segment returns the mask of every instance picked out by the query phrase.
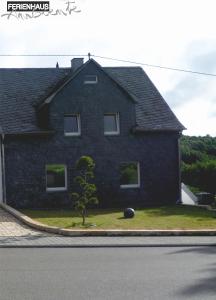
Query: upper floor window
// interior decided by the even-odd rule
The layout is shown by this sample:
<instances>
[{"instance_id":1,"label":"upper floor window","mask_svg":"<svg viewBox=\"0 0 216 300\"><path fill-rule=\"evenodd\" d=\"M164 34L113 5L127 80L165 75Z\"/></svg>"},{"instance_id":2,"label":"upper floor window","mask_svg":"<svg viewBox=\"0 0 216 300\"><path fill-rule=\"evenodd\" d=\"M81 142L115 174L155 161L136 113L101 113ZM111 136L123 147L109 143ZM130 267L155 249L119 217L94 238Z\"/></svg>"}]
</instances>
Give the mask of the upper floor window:
<instances>
[{"instance_id":1,"label":"upper floor window","mask_svg":"<svg viewBox=\"0 0 216 300\"><path fill-rule=\"evenodd\" d=\"M117 113L110 113L108 114L104 114L104 134L107 135L116 135L120 134L119 118L119 114Z\"/></svg>"},{"instance_id":2,"label":"upper floor window","mask_svg":"<svg viewBox=\"0 0 216 300\"><path fill-rule=\"evenodd\" d=\"M120 187L123 188L139 188L140 186L140 167L138 162L129 162L127 163L121 163L120 168Z\"/></svg>"},{"instance_id":3,"label":"upper floor window","mask_svg":"<svg viewBox=\"0 0 216 300\"><path fill-rule=\"evenodd\" d=\"M49 164L51 165L46 165L46 190L49 191L63 191L67 189L67 177L66 166L61 164Z\"/></svg>"},{"instance_id":4,"label":"upper floor window","mask_svg":"<svg viewBox=\"0 0 216 300\"><path fill-rule=\"evenodd\" d=\"M96 75L85 75L84 82L86 84L96 84L98 81L98 79Z\"/></svg>"},{"instance_id":5,"label":"upper floor window","mask_svg":"<svg viewBox=\"0 0 216 300\"><path fill-rule=\"evenodd\" d=\"M70 115L65 115L64 118L64 132L65 136L77 136L81 135L81 131L80 116L79 114L74 114Z\"/></svg>"}]
</instances>

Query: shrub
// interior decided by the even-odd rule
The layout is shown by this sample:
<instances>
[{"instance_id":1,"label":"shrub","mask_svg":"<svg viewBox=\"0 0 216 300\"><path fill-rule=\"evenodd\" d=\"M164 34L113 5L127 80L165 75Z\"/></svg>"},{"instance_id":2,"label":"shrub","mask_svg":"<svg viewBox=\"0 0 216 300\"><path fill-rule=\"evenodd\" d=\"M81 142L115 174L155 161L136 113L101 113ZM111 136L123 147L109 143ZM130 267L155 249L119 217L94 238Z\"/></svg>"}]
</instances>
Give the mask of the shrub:
<instances>
[{"instance_id":1,"label":"shrub","mask_svg":"<svg viewBox=\"0 0 216 300\"><path fill-rule=\"evenodd\" d=\"M82 219L82 225L85 225L85 223L87 208L88 204L98 204L98 199L95 195L97 190L96 185L90 182L91 179L94 179L94 172L95 164L92 158L88 156L82 156L76 163L76 171L78 172L78 176L75 177L74 181L76 188L76 192L72 193L72 198L75 203L75 209L79 210L81 211Z\"/></svg>"}]
</instances>

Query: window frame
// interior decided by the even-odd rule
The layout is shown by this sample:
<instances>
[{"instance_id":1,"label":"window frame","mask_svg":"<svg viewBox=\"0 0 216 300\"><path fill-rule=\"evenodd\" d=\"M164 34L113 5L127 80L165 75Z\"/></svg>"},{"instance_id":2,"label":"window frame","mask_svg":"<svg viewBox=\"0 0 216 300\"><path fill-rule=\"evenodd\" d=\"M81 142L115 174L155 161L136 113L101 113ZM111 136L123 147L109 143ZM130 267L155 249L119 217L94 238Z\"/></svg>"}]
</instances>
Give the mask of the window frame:
<instances>
[{"instance_id":1,"label":"window frame","mask_svg":"<svg viewBox=\"0 0 216 300\"><path fill-rule=\"evenodd\" d=\"M67 176L67 166L64 164L56 164L52 163L54 164L49 163L51 164L46 164L45 167L45 171L46 187L46 192L54 192L63 191L67 191L68 187ZM64 167L65 183L65 187L48 187L47 184L47 166L49 166L50 165L63 165Z\"/></svg>"},{"instance_id":2,"label":"window frame","mask_svg":"<svg viewBox=\"0 0 216 300\"><path fill-rule=\"evenodd\" d=\"M106 116L113 115L115 116L115 119L117 127L117 131L105 131L105 125L104 128L104 135L107 136L112 135L110 136L116 135L120 135L120 114L118 113L104 113L103 117L103 121L104 121L104 117Z\"/></svg>"},{"instance_id":3,"label":"window frame","mask_svg":"<svg viewBox=\"0 0 216 300\"><path fill-rule=\"evenodd\" d=\"M136 184L120 184L120 188L122 189L133 188L140 188L140 182L141 184L140 175L140 163L135 161L132 161L128 162L122 162L122 164L136 163L137 167L137 173L138 183Z\"/></svg>"},{"instance_id":4,"label":"window frame","mask_svg":"<svg viewBox=\"0 0 216 300\"><path fill-rule=\"evenodd\" d=\"M84 85L85 84L97 84L98 82L98 76L97 75L89 74L87 76L87 73L84 77ZM90 80L86 80L85 78L88 77L86 76L92 77L90 76L95 77L95 81Z\"/></svg>"},{"instance_id":5,"label":"window frame","mask_svg":"<svg viewBox=\"0 0 216 300\"><path fill-rule=\"evenodd\" d=\"M77 123L78 131L76 132L65 132L65 126L64 129L64 136L81 136L81 118L79 113L75 114L77 113L73 114L64 114L64 118L67 117L76 117L77 119Z\"/></svg>"}]
</instances>

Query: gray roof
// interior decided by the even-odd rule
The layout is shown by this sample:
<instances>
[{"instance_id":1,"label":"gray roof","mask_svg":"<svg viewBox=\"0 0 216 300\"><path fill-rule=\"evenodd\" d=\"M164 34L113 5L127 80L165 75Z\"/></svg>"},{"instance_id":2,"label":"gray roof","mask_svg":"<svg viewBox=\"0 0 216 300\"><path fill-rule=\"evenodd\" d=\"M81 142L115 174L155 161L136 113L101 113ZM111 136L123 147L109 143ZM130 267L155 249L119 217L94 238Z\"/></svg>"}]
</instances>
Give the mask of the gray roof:
<instances>
[{"instance_id":1,"label":"gray roof","mask_svg":"<svg viewBox=\"0 0 216 300\"><path fill-rule=\"evenodd\" d=\"M36 132L42 130L37 127L35 105L39 100L44 98L60 80L61 82L70 71L67 69L51 69L29 68L27 69L0 69L0 125L2 128L4 133L13 133Z\"/></svg>"},{"instance_id":2,"label":"gray roof","mask_svg":"<svg viewBox=\"0 0 216 300\"><path fill-rule=\"evenodd\" d=\"M12 133L18 133L37 132L42 130L37 126L36 117L36 110L35 106L45 99L58 87L65 82L73 75L70 68L29 68L27 69L0 69L0 125L5 134ZM131 95L134 96L136 108L136 114L138 130L171 130L180 131L184 129L183 125L179 122L146 74L140 67L108 67L102 69L108 74Z\"/></svg>"},{"instance_id":3,"label":"gray roof","mask_svg":"<svg viewBox=\"0 0 216 300\"><path fill-rule=\"evenodd\" d=\"M135 96L137 100L136 107L136 117L138 128L141 130L151 131L156 130L173 130L180 131L186 128L181 124L172 111L159 92L142 68L138 67L119 67L109 68L103 68L120 82L119 83L128 90L129 90L131 94Z\"/></svg>"}]
</instances>

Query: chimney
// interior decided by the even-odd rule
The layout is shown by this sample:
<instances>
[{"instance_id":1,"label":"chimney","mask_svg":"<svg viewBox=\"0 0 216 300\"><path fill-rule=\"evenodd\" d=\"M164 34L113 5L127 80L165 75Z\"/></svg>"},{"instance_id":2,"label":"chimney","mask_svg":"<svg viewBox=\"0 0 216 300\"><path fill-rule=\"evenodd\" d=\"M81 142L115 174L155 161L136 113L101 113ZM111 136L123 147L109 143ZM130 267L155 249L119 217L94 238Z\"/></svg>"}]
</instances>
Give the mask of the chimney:
<instances>
[{"instance_id":1,"label":"chimney","mask_svg":"<svg viewBox=\"0 0 216 300\"><path fill-rule=\"evenodd\" d=\"M73 58L71 61L71 67L73 72L74 72L83 65L84 58Z\"/></svg>"}]
</instances>

